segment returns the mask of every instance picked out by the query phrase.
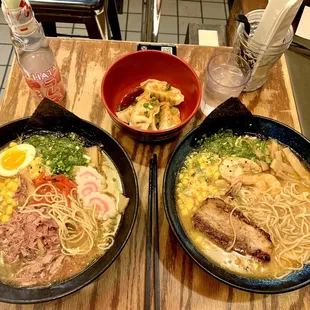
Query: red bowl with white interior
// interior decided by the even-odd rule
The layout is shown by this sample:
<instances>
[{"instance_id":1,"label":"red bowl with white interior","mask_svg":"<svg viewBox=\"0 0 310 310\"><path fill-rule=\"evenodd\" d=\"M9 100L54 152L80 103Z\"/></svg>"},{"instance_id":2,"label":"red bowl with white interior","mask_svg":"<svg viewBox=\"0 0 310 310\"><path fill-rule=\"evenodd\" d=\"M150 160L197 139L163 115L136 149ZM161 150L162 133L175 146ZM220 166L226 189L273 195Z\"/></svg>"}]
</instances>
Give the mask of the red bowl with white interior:
<instances>
[{"instance_id":1,"label":"red bowl with white interior","mask_svg":"<svg viewBox=\"0 0 310 310\"><path fill-rule=\"evenodd\" d=\"M185 125L192 119L200 105L201 97L201 85L197 75L191 67L185 62L179 58L166 52L147 50L130 53L117 60L106 72L102 81L101 92L103 101L108 112L118 127L125 131L127 135L134 139L145 142L158 142L169 139L179 134ZM180 124L170 129L154 131L138 129L131 127L117 118L116 113L123 97L147 79L155 79L167 82L180 90L184 96L184 101L176 107L180 109L181 120Z\"/></svg>"}]
</instances>

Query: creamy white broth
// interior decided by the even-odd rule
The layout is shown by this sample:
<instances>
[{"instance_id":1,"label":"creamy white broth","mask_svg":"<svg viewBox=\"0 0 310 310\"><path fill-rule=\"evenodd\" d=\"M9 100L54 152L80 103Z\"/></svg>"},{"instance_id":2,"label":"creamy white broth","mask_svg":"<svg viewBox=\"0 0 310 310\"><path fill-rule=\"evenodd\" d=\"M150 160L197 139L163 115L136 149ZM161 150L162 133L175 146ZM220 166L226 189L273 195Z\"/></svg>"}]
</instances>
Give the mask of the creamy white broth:
<instances>
[{"instance_id":1,"label":"creamy white broth","mask_svg":"<svg viewBox=\"0 0 310 310\"><path fill-rule=\"evenodd\" d=\"M105 244L106 241L103 242L106 235L115 235L119 229L122 215L120 212L115 217L97 221L98 225L98 233L95 238L93 247L87 254L79 255L69 255L61 262L61 269L52 276L44 269L41 273L26 281L23 277L19 278L16 275L22 267L26 266L29 262L32 263L32 260L28 260L23 258L10 263L4 262L4 252L0 251L0 281L15 286L48 286L52 284L66 280L84 271L87 267L95 262L99 258L106 253L105 245L102 247L96 246L100 244ZM123 192L123 185L118 170L110 158L103 152L99 152L100 162L100 167L102 171L102 175L106 177L107 188L106 186L105 191L106 195L114 196L118 205L119 197ZM37 258L41 259L45 256L38 253L38 257L34 258L33 262L37 263ZM60 253L62 247L58 246L55 252ZM16 210L18 211L20 206L18 206ZM84 242L82 238L81 242Z\"/></svg>"}]
</instances>

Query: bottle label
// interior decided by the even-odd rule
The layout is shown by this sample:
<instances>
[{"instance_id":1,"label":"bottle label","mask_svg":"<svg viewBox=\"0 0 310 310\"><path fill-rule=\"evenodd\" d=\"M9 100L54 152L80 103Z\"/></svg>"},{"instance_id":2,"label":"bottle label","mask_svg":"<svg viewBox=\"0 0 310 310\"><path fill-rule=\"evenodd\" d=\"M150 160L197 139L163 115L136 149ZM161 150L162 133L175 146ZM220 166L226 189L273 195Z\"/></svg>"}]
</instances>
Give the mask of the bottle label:
<instances>
[{"instance_id":1,"label":"bottle label","mask_svg":"<svg viewBox=\"0 0 310 310\"><path fill-rule=\"evenodd\" d=\"M18 5L18 1L2 1L2 10L4 14L5 19L10 27L14 33L21 34L25 35L26 33L30 33L34 31L37 27L37 23L34 16L32 9L28 0L20 0Z\"/></svg>"},{"instance_id":2,"label":"bottle label","mask_svg":"<svg viewBox=\"0 0 310 310\"><path fill-rule=\"evenodd\" d=\"M25 76L26 82L30 88L34 91L38 98L41 100L46 97L53 101L58 103L62 101L64 97L65 93L65 89L61 79L60 71L56 65L54 65L44 72L29 73L28 76Z\"/></svg>"}]
</instances>

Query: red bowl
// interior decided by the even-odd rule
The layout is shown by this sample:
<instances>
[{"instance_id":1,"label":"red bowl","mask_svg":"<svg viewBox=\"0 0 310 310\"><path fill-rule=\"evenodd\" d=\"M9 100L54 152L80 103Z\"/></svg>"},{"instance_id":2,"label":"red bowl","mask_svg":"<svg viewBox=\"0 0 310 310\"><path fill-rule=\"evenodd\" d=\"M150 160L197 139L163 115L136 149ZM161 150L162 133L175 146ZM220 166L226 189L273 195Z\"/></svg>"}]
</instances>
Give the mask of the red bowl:
<instances>
[{"instance_id":1,"label":"red bowl","mask_svg":"<svg viewBox=\"0 0 310 310\"><path fill-rule=\"evenodd\" d=\"M101 92L104 104L108 112L118 127L122 129L132 138L140 141L149 142L157 142L172 138L177 135L196 113L201 101L201 86L198 77L192 68L186 63L177 57L165 52L146 50L131 53L117 60L107 71L104 76L102 81ZM123 97L131 90L138 86L147 79L156 79L167 82L176 88L180 89L185 99L179 106L181 117L181 124L170 129L154 131L136 129L120 121L116 115L117 107L120 103Z\"/></svg>"}]
</instances>

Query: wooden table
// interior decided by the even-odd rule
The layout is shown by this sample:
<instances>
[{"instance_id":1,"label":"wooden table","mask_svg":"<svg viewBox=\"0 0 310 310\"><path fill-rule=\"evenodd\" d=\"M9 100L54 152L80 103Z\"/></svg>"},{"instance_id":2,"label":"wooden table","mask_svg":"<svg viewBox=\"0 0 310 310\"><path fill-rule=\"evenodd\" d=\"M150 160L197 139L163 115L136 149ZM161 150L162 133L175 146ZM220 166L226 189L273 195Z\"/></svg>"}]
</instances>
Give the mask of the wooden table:
<instances>
[{"instance_id":1,"label":"wooden table","mask_svg":"<svg viewBox=\"0 0 310 310\"><path fill-rule=\"evenodd\" d=\"M76 293L55 301L37 305L11 305L0 303L0 310L13 309L68 309L72 310L81 309L143 309L145 256L146 222L148 183L147 185L149 159L155 151L159 156L159 193L161 198L162 178L167 161L178 140L162 145L147 145L138 143L125 136L115 126L103 106L100 93L101 80L108 67L117 59L125 54L136 50L136 43L65 39L55 39L50 41L59 65L68 94L63 105L78 116L91 121L109 131L124 147L133 161L140 183L141 203L136 225L128 243L118 258L108 270L94 282ZM261 295L244 292L230 287L214 279L195 265L179 245L168 225L160 198L159 220L160 224L160 259L161 303L162 309L214 309L218 310L223 309L307 309L310 305L310 288L305 288L294 292L281 295ZM242 100L253 113L268 116L283 122L299 130L299 124L286 67L283 59L273 69L269 80L261 90L242 95ZM38 104L31 96L28 88L22 77L18 64L14 62L4 99L0 107L0 125L32 113ZM216 53L229 50L224 47L205 47L185 45L178 45L178 55L193 67L202 83L205 75L205 68L210 57ZM183 134L200 122L202 117L200 112L184 130Z\"/></svg>"}]
</instances>

